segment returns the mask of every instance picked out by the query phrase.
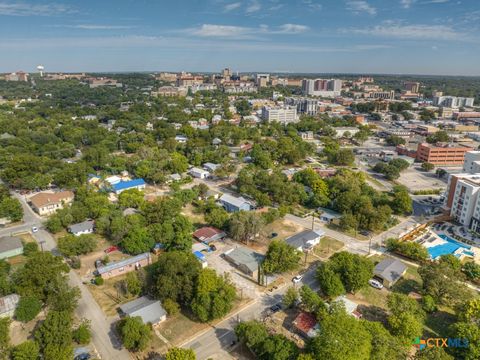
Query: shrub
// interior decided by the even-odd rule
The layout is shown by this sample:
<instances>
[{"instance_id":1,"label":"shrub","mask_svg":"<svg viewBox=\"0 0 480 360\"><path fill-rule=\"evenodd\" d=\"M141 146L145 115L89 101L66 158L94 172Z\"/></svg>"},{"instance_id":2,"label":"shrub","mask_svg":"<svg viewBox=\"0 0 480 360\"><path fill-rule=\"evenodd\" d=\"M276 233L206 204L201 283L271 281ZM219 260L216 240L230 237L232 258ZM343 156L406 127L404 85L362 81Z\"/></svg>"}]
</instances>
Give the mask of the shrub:
<instances>
[{"instance_id":1,"label":"shrub","mask_svg":"<svg viewBox=\"0 0 480 360\"><path fill-rule=\"evenodd\" d=\"M38 252L38 244L35 242L28 242L30 243L25 243L23 246L23 253L25 256L29 256Z\"/></svg>"},{"instance_id":2,"label":"shrub","mask_svg":"<svg viewBox=\"0 0 480 360\"><path fill-rule=\"evenodd\" d=\"M175 315L179 313L180 309L178 303L171 299L165 299L162 303L162 305L165 310L168 314L169 315Z\"/></svg>"},{"instance_id":3,"label":"shrub","mask_svg":"<svg viewBox=\"0 0 480 360\"><path fill-rule=\"evenodd\" d=\"M15 311L15 316L17 320L24 322L28 322L32 320L37 316L40 311L42 307L42 302L36 298L31 296L21 297Z\"/></svg>"},{"instance_id":4,"label":"shrub","mask_svg":"<svg viewBox=\"0 0 480 360\"><path fill-rule=\"evenodd\" d=\"M95 285L99 286L104 284L104 280L101 276L97 276L94 281Z\"/></svg>"},{"instance_id":5,"label":"shrub","mask_svg":"<svg viewBox=\"0 0 480 360\"><path fill-rule=\"evenodd\" d=\"M90 343L91 338L90 321L88 320L83 320L81 324L78 327L78 328L73 331L72 336L73 338L78 344L83 345Z\"/></svg>"}]
</instances>

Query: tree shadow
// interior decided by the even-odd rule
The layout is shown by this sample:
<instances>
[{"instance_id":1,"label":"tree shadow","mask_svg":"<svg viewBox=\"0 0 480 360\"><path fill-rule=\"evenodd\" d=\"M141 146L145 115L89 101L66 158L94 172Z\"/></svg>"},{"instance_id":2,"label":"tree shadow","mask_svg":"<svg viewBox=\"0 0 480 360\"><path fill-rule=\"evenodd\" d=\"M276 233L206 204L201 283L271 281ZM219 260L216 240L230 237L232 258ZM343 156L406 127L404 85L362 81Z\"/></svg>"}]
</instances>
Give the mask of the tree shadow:
<instances>
[{"instance_id":1,"label":"tree shadow","mask_svg":"<svg viewBox=\"0 0 480 360\"><path fill-rule=\"evenodd\" d=\"M447 335L446 330L449 326L457 321L457 317L454 314L443 311L437 311L427 315L425 325L433 331L427 331L434 334L436 336L446 337Z\"/></svg>"},{"instance_id":2,"label":"tree shadow","mask_svg":"<svg viewBox=\"0 0 480 360\"><path fill-rule=\"evenodd\" d=\"M403 278L398 281L391 289L394 292L396 292L408 295L411 292L419 292L422 288L419 282L415 280L411 279L407 279Z\"/></svg>"},{"instance_id":3,"label":"tree shadow","mask_svg":"<svg viewBox=\"0 0 480 360\"><path fill-rule=\"evenodd\" d=\"M388 323L387 322L388 312L387 314L386 310L380 307L372 305L369 306L365 305L359 305L358 308L359 311L362 315L363 319L370 321L375 321L380 322L384 324Z\"/></svg>"},{"instance_id":4,"label":"tree shadow","mask_svg":"<svg viewBox=\"0 0 480 360\"><path fill-rule=\"evenodd\" d=\"M123 345L118 335L117 330L117 326L118 322L112 322L110 325L110 330L108 333L111 343L114 349L119 350L123 349Z\"/></svg>"}]
</instances>

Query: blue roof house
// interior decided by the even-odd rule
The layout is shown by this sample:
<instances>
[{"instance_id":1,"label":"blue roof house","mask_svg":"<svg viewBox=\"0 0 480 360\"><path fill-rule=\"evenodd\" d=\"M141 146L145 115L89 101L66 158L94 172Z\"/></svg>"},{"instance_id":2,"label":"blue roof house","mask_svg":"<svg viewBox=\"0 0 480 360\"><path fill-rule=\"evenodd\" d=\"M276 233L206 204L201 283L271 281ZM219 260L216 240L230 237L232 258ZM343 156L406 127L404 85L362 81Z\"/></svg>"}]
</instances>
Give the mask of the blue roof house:
<instances>
[{"instance_id":1,"label":"blue roof house","mask_svg":"<svg viewBox=\"0 0 480 360\"><path fill-rule=\"evenodd\" d=\"M112 185L113 190L117 195L126 190L132 189L136 189L141 190L145 189L146 184L143 178L138 178L140 179L135 179L127 181L121 181L118 183Z\"/></svg>"}]
</instances>

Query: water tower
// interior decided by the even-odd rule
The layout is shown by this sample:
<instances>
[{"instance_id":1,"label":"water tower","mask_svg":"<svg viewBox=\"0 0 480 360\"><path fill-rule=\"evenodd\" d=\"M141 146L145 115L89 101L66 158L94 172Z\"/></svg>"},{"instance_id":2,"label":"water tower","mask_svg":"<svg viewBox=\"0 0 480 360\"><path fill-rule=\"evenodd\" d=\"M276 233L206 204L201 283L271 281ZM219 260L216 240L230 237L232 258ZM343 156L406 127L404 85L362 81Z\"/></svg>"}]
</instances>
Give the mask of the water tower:
<instances>
[{"instance_id":1,"label":"water tower","mask_svg":"<svg viewBox=\"0 0 480 360\"><path fill-rule=\"evenodd\" d=\"M43 77L44 71L44 67L43 65L39 65L38 64L37 69L40 75L40 77Z\"/></svg>"}]
</instances>

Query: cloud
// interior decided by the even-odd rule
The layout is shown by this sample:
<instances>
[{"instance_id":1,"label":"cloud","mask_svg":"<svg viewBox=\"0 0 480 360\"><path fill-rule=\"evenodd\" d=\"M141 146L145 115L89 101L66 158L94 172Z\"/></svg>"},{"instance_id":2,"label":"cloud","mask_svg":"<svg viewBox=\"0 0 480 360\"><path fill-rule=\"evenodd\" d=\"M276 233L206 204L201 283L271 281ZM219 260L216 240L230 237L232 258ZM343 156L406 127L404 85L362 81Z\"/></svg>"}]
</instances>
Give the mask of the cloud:
<instances>
[{"instance_id":1,"label":"cloud","mask_svg":"<svg viewBox=\"0 0 480 360\"><path fill-rule=\"evenodd\" d=\"M244 39L249 39L258 38L259 35L276 34L298 34L306 32L309 28L308 26L288 23L289 24L284 24L274 28L269 28L269 26L263 24L257 27L248 27L227 25L203 24L199 27L195 28L188 28L180 31L180 33L201 37L210 38L221 38Z\"/></svg>"},{"instance_id":2,"label":"cloud","mask_svg":"<svg viewBox=\"0 0 480 360\"><path fill-rule=\"evenodd\" d=\"M457 40L466 39L464 33L458 32L450 26L442 25L425 25L421 24L413 25L407 25L391 23L384 24L367 28L342 30L345 33L353 33L357 34L391 38L415 39L424 40Z\"/></svg>"},{"instance_id":3,"label":"cloud","mask_svg":"<svg viewBox=\"0 0 480 360\"><path fill-rule=\"evenodd\" d=\"M313 10L321 10L323 9L323 5L312 0L303 0L303 4L305 5L309 8Z\"/></svg>"},{"instance_id":4,"label":"cloud","mask_svg":"<svg viewBox=\"0 0 480 360\"><path fill-rule=\"evenodd\" d=\"M62 14L70 13L74 12L71 8L65 5L52 3L50 4L33 4L21 2L8 2L0 1L0 15L11 16L52 16Z\"/></svg>"},{"instance_id":5,"label":"cloud","mask_svg":"<svg viewBox=\"0 0 480 360\"><path fill-rule=\"evenodd\" d=\"M237 9L242 6L241 2L237 2L233 3L227 4L224 6L224 12L229 12Z\"/></svg>"},{"instance_id":6,"label":"cloud","mask_svg":"<svg viewBox=\"0 0 480 360\"><path fill-rule=\"evenodd\" d=\"M297 34L302 33L308 30L309 28L308 26L295 24L284 24L280 26L278 31L275 33L292 34Z\"/></svg>"},{"instance_id":7,"label":"cloud","mask_svg":"<svg viewBox=\"0 0 480 360\"><path fill-rule=\"evenodd\" d=\"M406 9L410 8L413 3L415 3L416 0L401 0L400 2L402 7Z\"/></svg>"},{"instance_id":8,"label":"cloud","mask_svg":"<svg viewBox=\"0 0 480 360\"><path fill-rule=\"evenodd\" d=\"M254 0L250 2L246 9L246 13L248 14L252 14L257 12L261 9L261 5L259 1L255 0Z\"/></svg>"},{"instance_id":9,"label":"cloud","mask_svg":"<svg viewBox=\"0 0 480 360\"><path fill-rule=\"evenodd\" d=\"M133 26L113 25L105 25L85 24L80 24L78 25L69 25L59 26L61 27L65 27L78 29L91 30L110 30L125 29L129 29L134 28Z\"/></svg>"},{"instance_id":10,"label":"cloud","mask_svg":"<svg viewBox=\"0 0 480 360\"><path fill-rule=\"evenodd\" d=\"M366 13L370 15L376 15L377 11L375 7L371 6L367 1L359 0L354 0L350 1L347 1L346 6L347 4L347 10L351 11L357 14L364 13Z\"/></svg>"}]
</instances>

